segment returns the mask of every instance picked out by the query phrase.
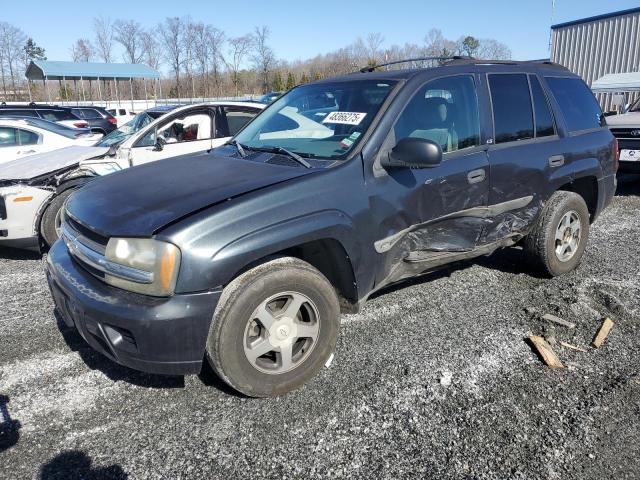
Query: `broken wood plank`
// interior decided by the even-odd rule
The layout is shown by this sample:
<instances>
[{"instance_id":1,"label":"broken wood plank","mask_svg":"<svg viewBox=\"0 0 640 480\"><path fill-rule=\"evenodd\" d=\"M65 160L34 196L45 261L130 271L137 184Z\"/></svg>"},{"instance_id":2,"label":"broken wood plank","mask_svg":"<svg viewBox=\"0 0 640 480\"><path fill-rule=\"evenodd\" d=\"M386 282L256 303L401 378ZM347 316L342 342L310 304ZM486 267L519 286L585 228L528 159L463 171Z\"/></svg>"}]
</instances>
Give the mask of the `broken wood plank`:
<instances>
[{"instance_id":1,"label":"broken wood plank","mask_svg":"<svg viewBox=\"0 0 640 480\"><path fill-rule=\"evenodd\" d=\"M547 366L553 369L559 369L564 368L564 366L553 350L551 346L545 341L543 337L539 336L528 336L529 340L535 348L538 353Z\"/></svg>"},{"instance_id":2,"label":"broken wood plank","mask_svg":"<svg viewBox=\"0 0 640 480\"><path fill-rule=\"evenodd\" d=\"M592 343L595 348L599 348L603 343L609 334L615 323L609 318L605 318L597 334Z\"/></svg>"},{"instance_id":3,"label":"broken wood plank","mask_svg":"<svg viewBox=\"0 0 640 480\"><path fill-rule=\"evenodd\" d=\"M560 345L566 348L578 351L585 353L587 353L587 350L583 348L564 342L560 342Z\"/></svg>"},{"instance_id":4,"label":"broken wood plank","mask_svg":"<svg viewBox=\"0 0 640 480\"><path fill-rule=\"evenodd\" d=\"M552 323L554 323L565 327L571 329L575 328L575 324L567 321L561 318L551 314L543 314L542 319Z\"/></svg>"}]
</instances>

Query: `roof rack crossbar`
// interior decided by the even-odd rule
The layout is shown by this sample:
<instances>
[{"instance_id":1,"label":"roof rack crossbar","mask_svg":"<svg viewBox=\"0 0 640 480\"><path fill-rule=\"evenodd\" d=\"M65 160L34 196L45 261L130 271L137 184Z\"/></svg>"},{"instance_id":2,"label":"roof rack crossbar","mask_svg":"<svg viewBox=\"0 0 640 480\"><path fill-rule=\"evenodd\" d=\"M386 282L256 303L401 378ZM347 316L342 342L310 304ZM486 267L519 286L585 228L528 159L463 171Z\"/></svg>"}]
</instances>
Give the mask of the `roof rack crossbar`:
<instances>
[{"instance_id":1,"label":"roof rack crossbar","mask_svg":"<svg viewBox=\"0 0 640 480\"><path fill-rule=\"evenodd\" d=\"M372 72L378 68L404 63L424 61L438 61L461 60L473 60L473 57L463 56L431 56L427 57L419 57L400 60L378 64L361 68L360 71L361 73Z\"/></svg>"}]
</instances>

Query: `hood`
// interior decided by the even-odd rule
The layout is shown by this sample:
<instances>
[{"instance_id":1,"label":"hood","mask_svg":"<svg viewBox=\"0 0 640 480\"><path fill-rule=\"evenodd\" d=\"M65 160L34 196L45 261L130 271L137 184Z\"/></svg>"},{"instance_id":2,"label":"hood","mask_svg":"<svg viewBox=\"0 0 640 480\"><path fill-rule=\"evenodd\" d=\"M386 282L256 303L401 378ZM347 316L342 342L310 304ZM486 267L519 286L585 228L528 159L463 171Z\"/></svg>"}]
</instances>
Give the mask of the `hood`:
<instances>
[{"instance_id":1,"label":"hood","mask_svg":"<svg viewBox=\"0 0 640 480\"><path fill-rule=\"evenodd\" d=\"M287 180L315 172L311 169L273 165L235 158L221 157L210 154L176 157L128 169L96 179L71 196L67 204L67 210L75 219L103 236L135 236L145 237L150 236L164 226L196 211L226 200Z\"/></svg>"},{"instance_id":2,"label":"hood","mask_svg":"<svg viewBox=\"0 0 640 480\"><path fill-rule=\"evenodd\" d=\"M103 155L109 150L105 147L81 146L75 145L48 152L26 156L6 163L0 164L0 180L27 180L71 166L85 160Z\"/></svg>"},{"instance_id":3,"label":"hood","mask_svg":"<svg viewBox=\"0 0 640 480\"><path fill-rule=\"evenodd\" d=\"M609 127L640 127L640 112L630 112L628 113L611 116L606 117L606 122Z\"/></svg>"}]
</instances>

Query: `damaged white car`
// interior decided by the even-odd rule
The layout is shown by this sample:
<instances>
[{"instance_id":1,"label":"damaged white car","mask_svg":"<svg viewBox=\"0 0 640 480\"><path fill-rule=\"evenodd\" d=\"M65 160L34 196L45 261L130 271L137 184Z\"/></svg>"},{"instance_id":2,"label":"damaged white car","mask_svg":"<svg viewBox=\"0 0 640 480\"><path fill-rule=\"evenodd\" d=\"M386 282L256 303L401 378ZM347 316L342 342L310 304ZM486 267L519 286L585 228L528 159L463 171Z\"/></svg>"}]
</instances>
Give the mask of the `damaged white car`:
<instances>
[{"instance_id":1,"label":"damaged white car","mask_svg":"<svg viewBox=\"0 0 640 480\"><path fill-rule=\"evenodd\" d=\"M130 122L109 134L94 146L73 146L46 153L26 156L0 165L0 246L39 250L52 245L59 236L60 210L69 195L95 177L145 163L209 149L222 145L240 130L264 108L263 104L248 102L211 102L175 108L171 106L158 107L136 115Z\"/></svg>"}]
</instances>

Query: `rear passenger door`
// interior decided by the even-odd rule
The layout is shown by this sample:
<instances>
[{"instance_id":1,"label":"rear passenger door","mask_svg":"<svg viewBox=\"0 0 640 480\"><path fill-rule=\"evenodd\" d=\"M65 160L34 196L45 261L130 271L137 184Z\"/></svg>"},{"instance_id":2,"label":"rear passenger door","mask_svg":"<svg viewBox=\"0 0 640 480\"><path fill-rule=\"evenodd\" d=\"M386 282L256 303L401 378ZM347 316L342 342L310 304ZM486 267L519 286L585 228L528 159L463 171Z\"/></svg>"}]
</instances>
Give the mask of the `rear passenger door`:
<instances>
[{"instance_id":1,"label":"rear passenger door","mask_svg":"<svg viewBox=\"0 0 640 480\"><path fill-rule=\"evenodd\" d=\"M551 176L564 176L564 147L559 138L549 99L536 75L524 73L489 73L487 77L493 124L493 138L488 141L488 155L490 167L491 187L489 197L489 214L490 222L486 227L482 241L488 243L519 234L526 231L546 200Z\"/></svg>"}]
</instances>

